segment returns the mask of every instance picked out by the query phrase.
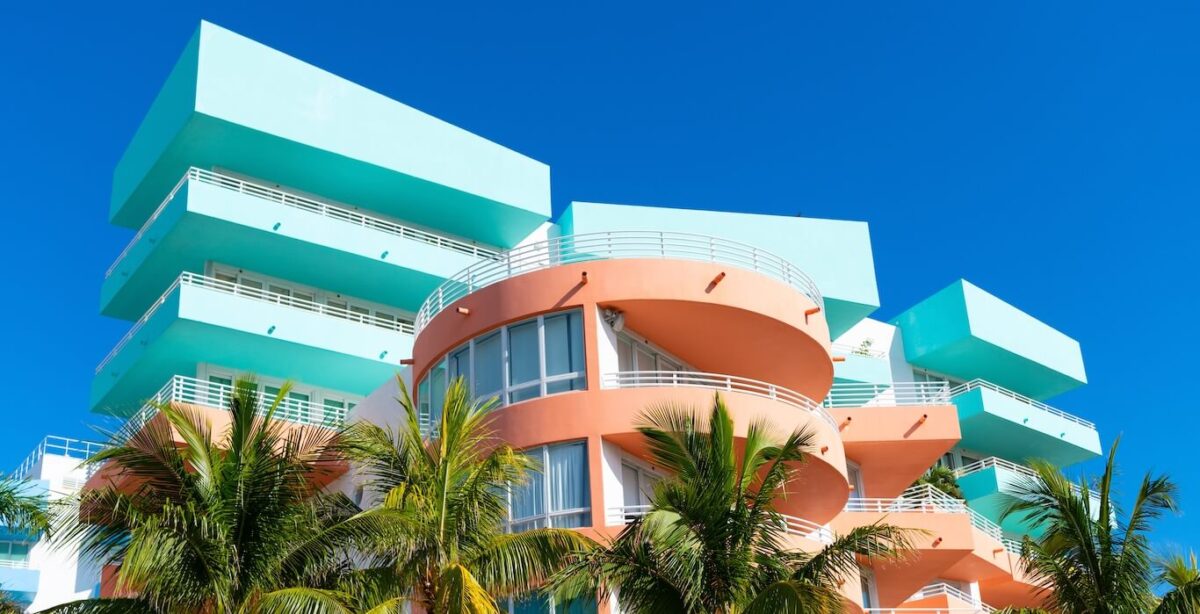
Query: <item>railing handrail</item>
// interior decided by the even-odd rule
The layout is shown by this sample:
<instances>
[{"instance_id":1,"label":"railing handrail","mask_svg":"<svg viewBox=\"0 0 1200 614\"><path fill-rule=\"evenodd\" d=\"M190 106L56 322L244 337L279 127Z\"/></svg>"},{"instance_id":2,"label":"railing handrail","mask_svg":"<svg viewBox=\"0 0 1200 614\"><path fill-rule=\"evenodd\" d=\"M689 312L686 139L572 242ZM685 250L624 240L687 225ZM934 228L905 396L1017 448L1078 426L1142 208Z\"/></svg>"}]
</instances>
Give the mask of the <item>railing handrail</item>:
<instances>
[{"instance_id":1,"label":"railing handrail","mask_svg":"<svg viewBox=\"0 0 1200 614\"><path fill-rule=\"evenodd\" d=\"M844 510L850 512L901 513L906 512L967 514L973 526L1002 543L1007 548L1006 537L1001 527L972 508L963 500L955 498L927 483L907 489L900 497L877 499L865 498L849 499Z\"/></svg>"},{"instance_id":2,"label":"railing handrail","mask_svg":"<svg viewBox=\"0 0 1200 614\"><path fill-rule=\"evenodd\" d=\"M997 468L1018 473L1030 479L1041 480L1040 475L1032 468L997 457L988 457L963 466L955 471L956 477L960 478L971 474L991 468ZM1094 498L1099 498L1099 493L1093 489L1088 489L1089 494ZM1076 483L1071 486L1079 493L1080 488Z\"/></svg>"},{"instance_id":3,"label":"railing handrail","mask_svg":"<svg viewBox=\"0 0 1200 614\"><path fill-rule=\"evenodd\" d=\"M835 534L827 527L799 517L783 514L778 514L786 533L814 540L824 544L830 544L835 540ZM638 505L629 505L611 506L606 508L606 522L611 525L622 524L630 518L637 518L643 516L653 509L653 504L640 504Z\"/></svg>"},{"instance_id":4,"label":"railing handrail","mask_svg":"<svg viewBox=\"0 0 1200 614\"><path fill-rule=\"evenodd\" d=\"M417 314L416 329L420 332L434 316L456 301L477 290L519 275L565 264L601 260L638 258L686 260L723 263L768 275L797 289L818 306L823 306L823 300L815 284L808 275L781 257L744 243L693 233L642 231L629 230L569 235L523 245L498 254L495 259L477 262L454 275L437 287L423 303Z\"/></svg>"},{"instance_id":5,"label":"railing handrail","mask_svg":"<svg viewBox=\"0 0 1200 614\"><path fill-rule=\"evenodd\" d=\"M1089 421L1065 412L1039 401L982 379L975 379L959 385L950 390L951 397L977 389L987 389L1056 416L1091 429L1096 429L1095 424Z\"/></svg>"},{"instance_id":6,"label":"railing handrail","mask_svg":"<svg viewBox=\"0 0 1200 614\"><path fill-rule=\"evenodd\" d=\"M374 314L362 314L344 308L332 306L314 300L302 299L264 289L250 287L240 284L190 272L183 272L151 306L147 311L116 344L94 370L98 374L113 359L180 286L198 287L246 297L251 299L278 304L311 312L408 334L415 333L412 321L406 318L398 317L393 320L381 318Z\"/></svg>"},{"instance_id":7,"label":"railing handrail","mask_svg":"<svg viewBox=\"0 0 1200 614\"><path fill-rule=\"evenodd\" d=\"M106 271L105 278L110 277L123 259L148 230L177 195L180 189L191 179L303 210L337 220L411 239L479 258L494 259L499 254L498 250L488 248L375 216L366 215L349 206L342 206L300 195L275 187L213 171L192 167L187 171L147 220Z\"/></svg>"},{"instance_id":8,"label":"railing handrail","mask_svg":"<svg viewBox=\"0 0 1200 614\"><path fill-rule=\"evenodd\" d=\"M106 447L104 443L53 435L46 435L9 476L16 479L23 479L27 477L36 463L47 455L54 455L77 459L85 459L102 450Z\"/></svg>"},{"instance_id":9,"label":"railing handrail","mask_svg":"<svg viewBox=\"0 0 1200 614\"><path fill-rule=\"evenodd\" d=\"M894 382L890 384L876 384L860 382L838 382L833 384L822 405L829 408L874 407L887 407L949 404L951 395L948 382L940 381L928 381L926 382Z\"/></svg>"},{"instance_id":10,"label":"railing handrail","mask_svg":"<svg viewBox=\"0 0 1200 614\"><path fill-rule=\"evenodd\" d=\"M123 424L120 438L126 439L146 425L158 412L158 407L168 403L182 403L202 405L223 409L236 390L236 386L176 374L133 415ZM303 424L337 427L344 423L347 411L345 407L337 408L307 400L283 398L274 414L276 419ZM264 414L274 399L260 392L258 414Z\"/></svg>"},{"instance_id":11,"label":"railing handrail","mask_svg":"<svg viewBox=\"0 0 1200 614\"><path fill-rule=\"evenodd\" d=\"M619 371L602 374L600 386L608 388L667 387L681 387L710 389L720 391L738 392L779 401L816 415L836 429L837 424L833 417L821 406L806 396L788 388L748 378L716 373L684 371Z\"/></svg>"},{"instance_id":12,"label":"railing handrail","mask_svg":"<svg viewBox=\"0 0 1200 614\"><path fill-rule=\"evenodd\" d=\"M952 597L973 605L985 612L991 613L995 609L984 603L979 599L960 589L944 582L940 582L927 585L921 589L910 598L910 600L921 599L944 595Z\"/></svg>"},{"instance_id":13,"label":"railing handrail","mask_svg":"<svg viewBox=\"0 0 1200 614\"><path fill-rule=\"evenodd\" d=\"M27 569L30 564L28 559L22 559L10 560L0 559L0 568Z\"/></svg>"}]
</instances>

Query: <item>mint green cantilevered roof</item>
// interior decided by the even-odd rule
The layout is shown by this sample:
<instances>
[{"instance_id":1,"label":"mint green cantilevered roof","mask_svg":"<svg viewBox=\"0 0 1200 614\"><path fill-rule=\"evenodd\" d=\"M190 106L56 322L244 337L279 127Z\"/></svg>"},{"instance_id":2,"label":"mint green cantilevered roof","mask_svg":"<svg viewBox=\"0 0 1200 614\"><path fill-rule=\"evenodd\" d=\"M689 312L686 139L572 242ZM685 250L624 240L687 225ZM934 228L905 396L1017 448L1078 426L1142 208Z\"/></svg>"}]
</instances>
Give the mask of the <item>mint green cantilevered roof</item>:
<instances>
[{"instance_id":1,"label":"mint green cantilevered roof","mask_svg":"<svg viewBox=\"0 0 1200 614\"><path fill-rule=\"evenodd\" d=\"M868 227L866 223L797 217L660 207L572 202L558 221L565 235L624 230L672 231L708 235L746 243L784 258L807 273L816 283L826 302L825 307L831 335L836 337L877 309L879 300Z\"/></svg>"},{"instance_id":2,"label":"mint green cantilevered roof","mask_svg":"<svg viewBox=\"0 0 1200 614\"><path fill-rule=\"evenodd\" d=\"M298 191L307 192L496 247L512 247L550 217L549 166L225 29L203 21L173 69L114 171L110 216L114 224L139 228L190 166L230 171Z\"/></svg>"},{"instance_id":3,"label":"mint green cantilevered roof","mask_svg":"<svg viewBox=\"0 0 1200 614\"><path fill-rule=\"evenodd\" d=\"M897 316L892 322L901 329L906 359L914 365L965 380L982 379L1036 399L1044 399L1085 384L1087 380L1080 346L1077 341L965 280L959 280Z\"/></svg>"}]
</instances>

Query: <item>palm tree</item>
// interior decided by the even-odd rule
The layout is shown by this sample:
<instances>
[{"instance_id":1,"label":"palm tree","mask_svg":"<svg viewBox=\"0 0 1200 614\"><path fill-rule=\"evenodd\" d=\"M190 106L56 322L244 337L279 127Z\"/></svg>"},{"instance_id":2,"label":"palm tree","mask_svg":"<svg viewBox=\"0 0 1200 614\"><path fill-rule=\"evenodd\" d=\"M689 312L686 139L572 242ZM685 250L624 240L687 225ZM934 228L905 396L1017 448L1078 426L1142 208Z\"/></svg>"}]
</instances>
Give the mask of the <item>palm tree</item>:
<instances>
[{"instance_id":1,"label":"palm tree","mask_svg":"<svg viewBox=\"0 0 1200 614\"><path fill-rule=\"evenodd\" d=\"M49 527L48 516L46 512L46 503L45 496L30 494L28 482L8 477L0 477L0 526L6 526L13 530L36 533L46 531Z\"/></svg>"},{"instance_id":2,"label":"palm tree","mask_svg":"<svg viewBox=\"0 0 1200 614\"><path fill-rule=\"evenodd\" d=\"M952 469L938 465L932 467L924 474L914 482L912 486L929 485L938 490L952 497L959 499L965 498L957 480L956 474Z\"/></svg>"},{"instance_id":3,"label":"palm tree","mask_svg":"<svg viewBox=\"0 0 1200 614\"><path fill-rule=\"evenodd\" d=\"M1167 511L1176 511L1176 487L1167 477L1148 474L1143 478L1128 516L1122 518L1113 498L1112 486L1118 440L1110 450L1105 469L1098 482L1098 496L1094 503L1086 479L1075 484L1049 463L1037 461L1030 464L1038 476L1018 485L1003 515L1023 514L1028 521L1045 527L1045 533L1037 542L1027 537L1022 547L1022 568L1040 585L1047 610L1075 614L1121 614L1155 610L1156 604L1151 589L1156 579L1148 535L1153 521Z\"/></svg>"},{"instance_id":4,"label":"palm tree","mask_svg":"<svg viewBox=\"0 0 1200 614\"><path fill-rule=\"evenodd\" d=\"M507 490L522 483L535 468L531 458L495 438L489 424L495 400L473 403L460 377L448 387L440 417L428 437L421 428L419 416L402 381L399 387L403 421L395 431L362 421L348 428L344 449L359 465L359 473L366 478L367 494L377 502L374 509L390 511L402 518L400 534L387 536L376 545L377 552L366 574L383 584L396 587L430 613L499 613L498 598L515 597L535 591L566 564L569 556L588 551L595 543L574 530L546 528L506 534Z\"/></svg>"},{"instance_id":5,"label":"palm tree","mask_svg":"<svg viewBox=\"0 0 1200 614\"><path fill-rule=\"evenodd\" d=\"M239 377L228 400L230 425L217 435L200 409L166 403L156 406L161 418L149 421L137 431L114 434L110 447L85 462L119 471L119 482L82 492L77 513L62 518L65 539L79 542L83 552L105 563L119 563L117 590L128 597L82 600L53 609L57 612L205 612L209 613L344 612L374 594L358 591L347 550L391 529L384 515L360 513L345 496L323 494L320 485L333 476L339 460L335 445L337 433L330 429L284 423L274 415L291 387L286 384L266 406L261 405L254 381Z\"/></svg>"},{"instance_id":6,"label":"palm tree","mask_svg":"<svg viewBox=\"0 0 1200 614\"><path fill-rule=\"evenodd\" d=\"M1168 557L1159 562L1159 580L1172 588L1163 596L1155 610L1155 614L1191 614L1200 611L1200 570L1195 553L1191 553L1186 557L1180 554Z\"/></svg>"},{"instance_id":7,"label":"palm tree","mask_svg":"<svg viewBox=\"0 0 1200 614\"><path fill-rule=\"evenodd\" d=\"M608 547L583 556L555 580L554 593L565 599L598 591L607 597L618 591L621 611L710 613L757 612L842 612L843 602L837 586L858 574L858 557L893 557L910 546L904 531L881 523L855 529L813 555L784 546L785 520L773 507L798 462L810 451L814 435L805 430L795 431L780 442L763 421L749 424L741 453L736 450L732 417L718 394L707 419L691 409L668 405L648 409L639 428L654 462L673 474L655 485L649 513L630 522Z\"/></svg>"}]
</instances>

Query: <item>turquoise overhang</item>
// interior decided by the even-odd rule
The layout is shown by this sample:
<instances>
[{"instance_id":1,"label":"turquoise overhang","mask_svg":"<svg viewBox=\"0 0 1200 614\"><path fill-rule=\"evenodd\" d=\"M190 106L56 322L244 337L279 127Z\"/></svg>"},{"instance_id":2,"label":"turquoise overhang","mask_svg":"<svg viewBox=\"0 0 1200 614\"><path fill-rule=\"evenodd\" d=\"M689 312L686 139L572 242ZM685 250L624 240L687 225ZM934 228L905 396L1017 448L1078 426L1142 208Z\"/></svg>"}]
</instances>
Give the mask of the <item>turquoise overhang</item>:
<instances>
[{"instance_id":1,"label":"turquoise overhang","mask_svg":"<svg viewBox=\"0 0 1200 614\"><path fill-rule=\"evenodd\" d=\"M975 381L951 390L952 400L957 408L962 435L961 446L988 455L1023 462L1033 459L1043 459L1061 466L1089 460L1101 454L1099 435L1094 424L986 382Z\"/></svg>"},{"instance_id":2,"label":"turquoise overhang","mask_svg":"<svg viewBox=\"0 0 1200 614\"><path fill-rule=\"evenodd\" d=\"M502 247L514 245L550 218L549 166L211 23L202 22L163 86L114 171L110 216L115 225L139 228L190 166L213 170L228 169L427 226Z\"/></svg>"},{"instance_id":3,"label":"turquoise overhang","mask_svg":"<svg viewBox=\"0 0 1200 614\"><path fill-rule=\"evenodd\" d=\"M138 322L98 368L92 385L91 402L92 411L126 416L134 412L172 376L195 374L198 363L210 363L263 376L284 379L364 397L401 370L400 361L411 357L413 337L410 331L391 330L326 314L317 306L304 308L240 294L211 279L186 273Z\"/></svg>"},{"instance_id":4,"label":"turquoise overhang","mask_svg":"<svg viewBox=\"0 0 1200 614\"><path fill-rule=\"evenodd\" d=\"M913 365L962 380L984 379L1037 399L1044 399L1085 384L1087 380L1080 346L1077 341L964 280L959 280L896 317L893 322L901 329L906 359Z\"/></svg>"}]
</instances>

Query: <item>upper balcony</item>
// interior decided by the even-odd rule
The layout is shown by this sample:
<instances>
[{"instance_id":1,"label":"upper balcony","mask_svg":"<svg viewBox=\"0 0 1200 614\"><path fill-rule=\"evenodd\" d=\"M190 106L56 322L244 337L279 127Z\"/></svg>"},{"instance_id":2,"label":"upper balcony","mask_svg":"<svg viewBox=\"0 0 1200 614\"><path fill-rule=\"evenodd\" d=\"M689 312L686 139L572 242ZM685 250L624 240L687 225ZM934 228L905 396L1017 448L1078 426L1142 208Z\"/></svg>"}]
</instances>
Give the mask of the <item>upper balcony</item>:
<instances>
[{"instance_id":1,"label":"upper balcony","mask_svg":"<svg viewBox=\"0 0 1200 614\"><path fill-rule=\"evenodd\" d=\"M836 382L860 383L875 385L889 385L893 380L888 352L874 350L867 346L855 346L840 344L835 342L831 346L835 361L834 374Z\"/></svg>"},{"instance_id":2,"label":"upper balcony","mask_svg":"<svg viewBox=\"0 0 1200 614\"><path fill-rule=\"evenodd\" d=\"M1101 454L1099 435L1094 424L1045 404L983 380L975 380L958 386L951 390L952 399L957 408L962 431L962 446L988 455L1020 460L1039 458L1060 465L1067 465L1097 457Z\"/></svg>"},{"instance_id":3,"label":"upper balcony","mask_svg":"<svg viewBox=\"0 0 1200 614\"><path fill-rule=\"evenodd\" d=\"M832 338L837 337L878 308L879 302L868 225L862 222L676 208L572 202L559 218L563 234L589 234L603 232L636 231L716 235L723 239L753 245L783 258L804 270L821 289L824 296L825 315Z\"/></svg>"},{"instance_id":4,"label":"upper balcony","mask_svg":"<svg viewBox=\"0 0 1200 614\"><path fill-rule=\"evenodd\" d=\"M162 87L114 171L110 216L116 225L139 228L188 167L227 168L391 216L495 245L511 247L547 220L551 210L548 166L372 91L210 23L202 22Z\"/></svg>"},{"instance_id":5,"label":"upper balcony","mask_svg":"<svg viewBox=\"0 0 1200 614\"><path fill-rule=\"evenodd\" d=\"M239 371L306 382L311 385L364 396L396 374L402 360L412 355L413 331L411 321L383 318L287 294L184 272L146 312L97 367L92 386L92 410L129 416L166 380L177 373L193 373L198 363L218 363Z\"/></svg>"},{"instance_id":6,"label":"upper balcony","mask_svg":"<svg viewBox=\"0 0 1200 614\"><path fill-rule=\"evenodd\" d=\"M1062 333L964 280L959 280L896 317L894 323L901 329L906 360L913 365L962 380L984 379L1037 399L1044 399L1085 384L1086 376L1079 343Z\"/></svg>"},{"instance_id":7,"label":"upper balcony","mask_svg":"<svg viewBox=\"0 0 1200 614\"><path fill-rule=\"evenodd\" d=\"M863 489L872 497L896 496L905 490L935 462L958 442L961 435L955 408L950 404L949 385L945 382L900 382L884 385L836 382L823 403L837 422L848 458L862 469Z\"/></svg>"},{"instance_id":8,"label":"upper balcony","mask_svg":"<svg viewBox=\"0 0 1200 614\"><path fill-rule=\"evenodd\" d=\"M201 272L208 261L229 262L269 275L413 311L437 284L481 258L495 257L496 249L405 224L349 205L330 202L228 174L190 168L168 194L107 271L101 294L101 310L103 314L133 321L181 271Z\"/></svg>"},{"instance_id":9,"label":"upper balcony","mask_svg":"<svg viewBox=\"0 0 1200 614\"><path fill-rule=\"evenodd\" d=\"M599 310L610 315L618 330L629 328L655 340L697 371L720 373L764 381L790 388L810 398L824 398L833 378L822 296L808 276L782 258L752 246L706 236L677 233L628 231L565 236L516 248L470 266L439 286L421 307L416 316L417 340L413 355L418 379L438 358L457 345L508 322L559 309L582 307L590 322Z\"/></svg>"}]
</instances>

